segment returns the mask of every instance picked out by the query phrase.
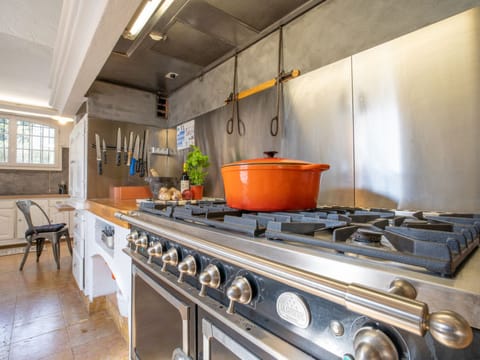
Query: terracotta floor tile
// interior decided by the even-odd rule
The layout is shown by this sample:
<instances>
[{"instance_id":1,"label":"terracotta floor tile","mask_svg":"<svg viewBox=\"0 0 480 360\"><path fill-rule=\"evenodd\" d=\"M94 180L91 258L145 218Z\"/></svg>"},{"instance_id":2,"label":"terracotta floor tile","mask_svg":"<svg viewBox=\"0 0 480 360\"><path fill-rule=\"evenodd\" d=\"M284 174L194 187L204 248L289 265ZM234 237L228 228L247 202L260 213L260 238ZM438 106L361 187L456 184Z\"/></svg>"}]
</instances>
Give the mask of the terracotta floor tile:
<instances>
[{"instance_id":1,"label":"terracotta floor tile","mask_svg":"<svg viewBox=\"0 0 480 360\"><path fill-rule=\"evenodd\" d=\"M129 355L128 346L124 339L119 334L114 335L91 341L85 344L73 347L74 359L85 360L95 360L99 359L106 360L108 359L113 360L127 360Z\"/></svg>"},{"instance_id":2,"label":"terracotta floor tile","mask_svg":"<svg viewBox=\"0 0 480 360\"><path fill-rule=\"evenodd\" d=\"M30 360L33 358L49 357L50 355L69 350L70 348L67 331L65 329L62 329L54 331L12 344L11 343L9 360Z\"/></svg>"},{"instance_id":3,"label":"terracotta floor tile","mask_svg":"<svg viewBox=\"0 0 480 360\"><path fill-rule=\"evenodd\" d=\"M3 325L5 326L0 326L0 347L9 345L11 341L12 327L13 329L12 325Z\"/></svg>"},{"instance_id":4,"label":"terracotta floor tile","mask_svg":"<svg viewBox=\"0 0 480 360\"><path fill-rule=\"evenodd\" d=\"M72 325L67 328L71 344L75 346L87 343L102 338L106 336L118 334L118 330L113 321L104 311L99 313L96 313L90 316L87 320L81 321Z\"/></svg>"},{"instance_id":5,"label":"terracotta floor tile","mask_svg":"<svg viewBox=\"0 0 480 360\"><path fill-rule=\"evenodd\" d=\"M71 257L65 244L62 244L61 255L61 269L57 270L50 247L44 249L39 264L35 262L35 252L30 253L23 271L17 270L23 254L0 256L0 360L35 359L55 360L86 359L110 359L115 360L128 359L128 345L120 335L113 321L105 311L89 315L83 300L84 295L78 288L71 272Z\"/></svg>"},{"instance_id":6,"label":"terracotta floor tile","mask_svg":"<svg viewBox=\"0 0 480 360\"><path fill-rule=\"evenodd\" d=\"M9 356L10 345L1 345L0 343L0 360L8 360Z\"/></svg>"},{"instance_id":7,"label":"terracotta floor tile","mask_svg":"<svg viewBox=\"0 0 480 360\"><path fill-rule=\"evenodd\" d=\"M74 360L74 357L73 352L71 349L53 354L49 354L48 356L39 358L38 360ZM98 356L97 359L99 359Z\"/></svg>"},{"instance_id":8,"label":"terracotta floor tile","mask_svg":"<svg viewBox=\"0 0 480 360\"><path fill-rule=\"evenodd\" d=\"M62 313L60 313L55 315L42 317L35 320L35 321L27 323L13 327L11 341L12 345L14 343L48 333L52 331L61 329L65 327L65 322Z\"/></svg>"},{"instance_id":9,"label":"terracotta floor tile","mask_svg":"<svg viewBox=\"0 0 480 360\"><path fill-rule=\"evenodd\" d=\"M14 320L15 307L15 303L13 299L13 302L6 304L8 303L0 303L0 326L12 325Z\"/></svg>"}]
</instances>

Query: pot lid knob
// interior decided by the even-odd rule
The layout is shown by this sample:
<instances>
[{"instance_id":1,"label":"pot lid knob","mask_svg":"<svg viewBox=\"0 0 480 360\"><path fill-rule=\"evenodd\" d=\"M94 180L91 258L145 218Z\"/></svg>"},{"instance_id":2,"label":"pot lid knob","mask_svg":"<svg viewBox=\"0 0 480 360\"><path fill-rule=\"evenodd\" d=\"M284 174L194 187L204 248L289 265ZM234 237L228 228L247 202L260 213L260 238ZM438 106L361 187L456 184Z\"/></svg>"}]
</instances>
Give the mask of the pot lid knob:
<instances>
[{"instance_id":1,"label":"pot lid knob","mask_svg":"<svg viewBox=\"0 0 480 360\"><path fill-rule=\"evenodd\" d=\"M278 152L276 151L264 151L264 155L265 154L267 158L274 158L275 156Z\"/></svg>"}]
</instances>

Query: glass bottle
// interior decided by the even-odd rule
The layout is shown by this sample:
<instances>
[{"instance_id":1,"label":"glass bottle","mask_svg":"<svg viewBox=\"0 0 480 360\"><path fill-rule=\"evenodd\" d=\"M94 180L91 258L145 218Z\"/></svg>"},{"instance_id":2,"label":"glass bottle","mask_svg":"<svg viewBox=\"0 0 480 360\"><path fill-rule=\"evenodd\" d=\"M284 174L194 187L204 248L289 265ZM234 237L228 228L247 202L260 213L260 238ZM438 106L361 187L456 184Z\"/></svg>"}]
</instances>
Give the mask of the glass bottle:
<instances>
[{"instance_id":1,"label":"glass bottle","mask_svg":"<svg viewBox=\"0 0 480 360\"><path fill-rule=\"evenodd\" d=\"M190 186L190 182L189 177L187 171L187 165L185 162L183 165L183 170L180 181L180 192L183 193L183 191L188 190L189 190Z\"/></svg>"}]
</instances>

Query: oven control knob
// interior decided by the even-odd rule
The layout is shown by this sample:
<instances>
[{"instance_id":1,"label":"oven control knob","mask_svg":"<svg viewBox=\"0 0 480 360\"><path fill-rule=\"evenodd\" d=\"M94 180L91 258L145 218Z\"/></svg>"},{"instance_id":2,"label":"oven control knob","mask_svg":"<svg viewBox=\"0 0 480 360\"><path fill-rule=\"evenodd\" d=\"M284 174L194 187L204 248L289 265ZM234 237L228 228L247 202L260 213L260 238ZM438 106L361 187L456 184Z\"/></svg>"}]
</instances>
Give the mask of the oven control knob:
<instances>
[{"instance_id":1,"label":"oven control knob","mask_svg":"<svg viewBox=\"0 0 480 360\"><path fill-rule=\"evenodd\" d=\"M144 233L143 233L134 241L135 247L135 252L138 252L138 247L147 248L148 244L148 236Z\"/></svg>"},{"instance_id":2,"label":"oven control knob","mask_svg":"<svg viewBox=\"0 0 480 360\"><path fill-rule=\"evenodd\" d=\"M378 359L381 360L398 360L399 356L396 348L392 341L383 331L368 326L360 329L355 335L354 341L355 357L356 360Z\"/></svg>"},{"instance_id":3,"label":"oven control knob","mask_svg":"<svg viewBox=\"0 0 480 360\"><path fill-rule=\"evenodd\" d=\"M162 260L163 264L161 270L161 271L166 272L167 263L173 266L177 266L178 262L178 252L176 248L170 248L166 253L162 255Z\"/></svg>"},{"instance_id":4,"label":"oven control knob","mask_svg":"<svg viewBox=\"0 0 480 360\"><path fill-rule=\"evenodd\" d=\"M230 301L227 310L227 314L234 314L234 306L235 302L243 304L248 304L252 299L252 288L249 282L246 278L241 276L237 276L232 283L228 288L226 294Z\"/></svg>"},{"instance_id":5,"label":"oven control knob","mask_svg":"<svg viewBox=\"0 0 480 360\"><path fill-rule=\"evenodd\" d=\"M184 280L184 276L186 275L195 276L197 272L197 266L195 258L191 255L187 255L185 259L178 264L178 269L180 273L178 280L179 283L182 283Z\"/></svg>"},{"instance_id":6,"label":"oven control knob","mask_svg":"<svg viewBox=\"0 0 480 360\"><path fill-rule=\"evenodd\" d=\"M137 240L139 235L137 231L136 230L132 230L127 236L126 239L128 242L129 243L134 244L136 240Z\"/></svg>"},{"instance_id":7,"label":"oven control knob","mask_svg":"<svg viewBox=\"0 0 480 360\"><path fill-rule=\"evenodd\" d=\"M204 271L200 273L199 277L199 281L201 285L201 289L198 295L203 297L206 296L206 288L208 287L217 289L220 286L221 280L220 272L217 266L212 264L209 264Z\"/></svg>"},{"instance_id":8,"label":"oven control knob","mask_svg":"<svg viewBox=\"0 0 480 360\"><path fill-rule=\"evenodd\" d=\"M149 264L153 263L152 262L153 257L161 257L163 253L163 248L162 243L158 242L154 243L152 243L150 247L147 250L148 255L149 255L147 263Z\"/></svg>"}]
</instances>

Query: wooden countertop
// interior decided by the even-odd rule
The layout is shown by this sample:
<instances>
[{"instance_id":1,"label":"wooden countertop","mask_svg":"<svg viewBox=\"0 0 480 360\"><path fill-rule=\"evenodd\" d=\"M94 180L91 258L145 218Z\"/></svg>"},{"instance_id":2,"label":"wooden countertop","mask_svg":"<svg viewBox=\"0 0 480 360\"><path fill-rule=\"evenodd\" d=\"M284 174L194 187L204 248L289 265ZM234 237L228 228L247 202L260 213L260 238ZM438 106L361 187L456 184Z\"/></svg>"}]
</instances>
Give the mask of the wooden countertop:
<instances>
[{"instance_id":1,"label":"wooden countertop","mask_svg":"<svg viewBox=\"0 0 480 360\"><path fill-rule=\"evenodd\" d=\"M115 212L121 211L128 212L126 211L136 210L138 207L135 199L129 200L115 200L108 198L103 199L93 199L87 200L86 205L86 209L91 212L98 216L103 218L122 227L129 228L129 224L127 222L119 220L114 216Z\"/></svg>"},{"instance_id":2,"label":"wooden countertop","mask_svg":"<svg viewBox=\"0 0 480 360\"><path fill-rule=\"evenodd\" d=\"M31 199L46 198L44 199L53 198L68 198L71 196L68 194L60 194L53 193L49 194L45 194L25 195L0 195L0 200L17 199Z\"/></svg>"}]
</instances>

